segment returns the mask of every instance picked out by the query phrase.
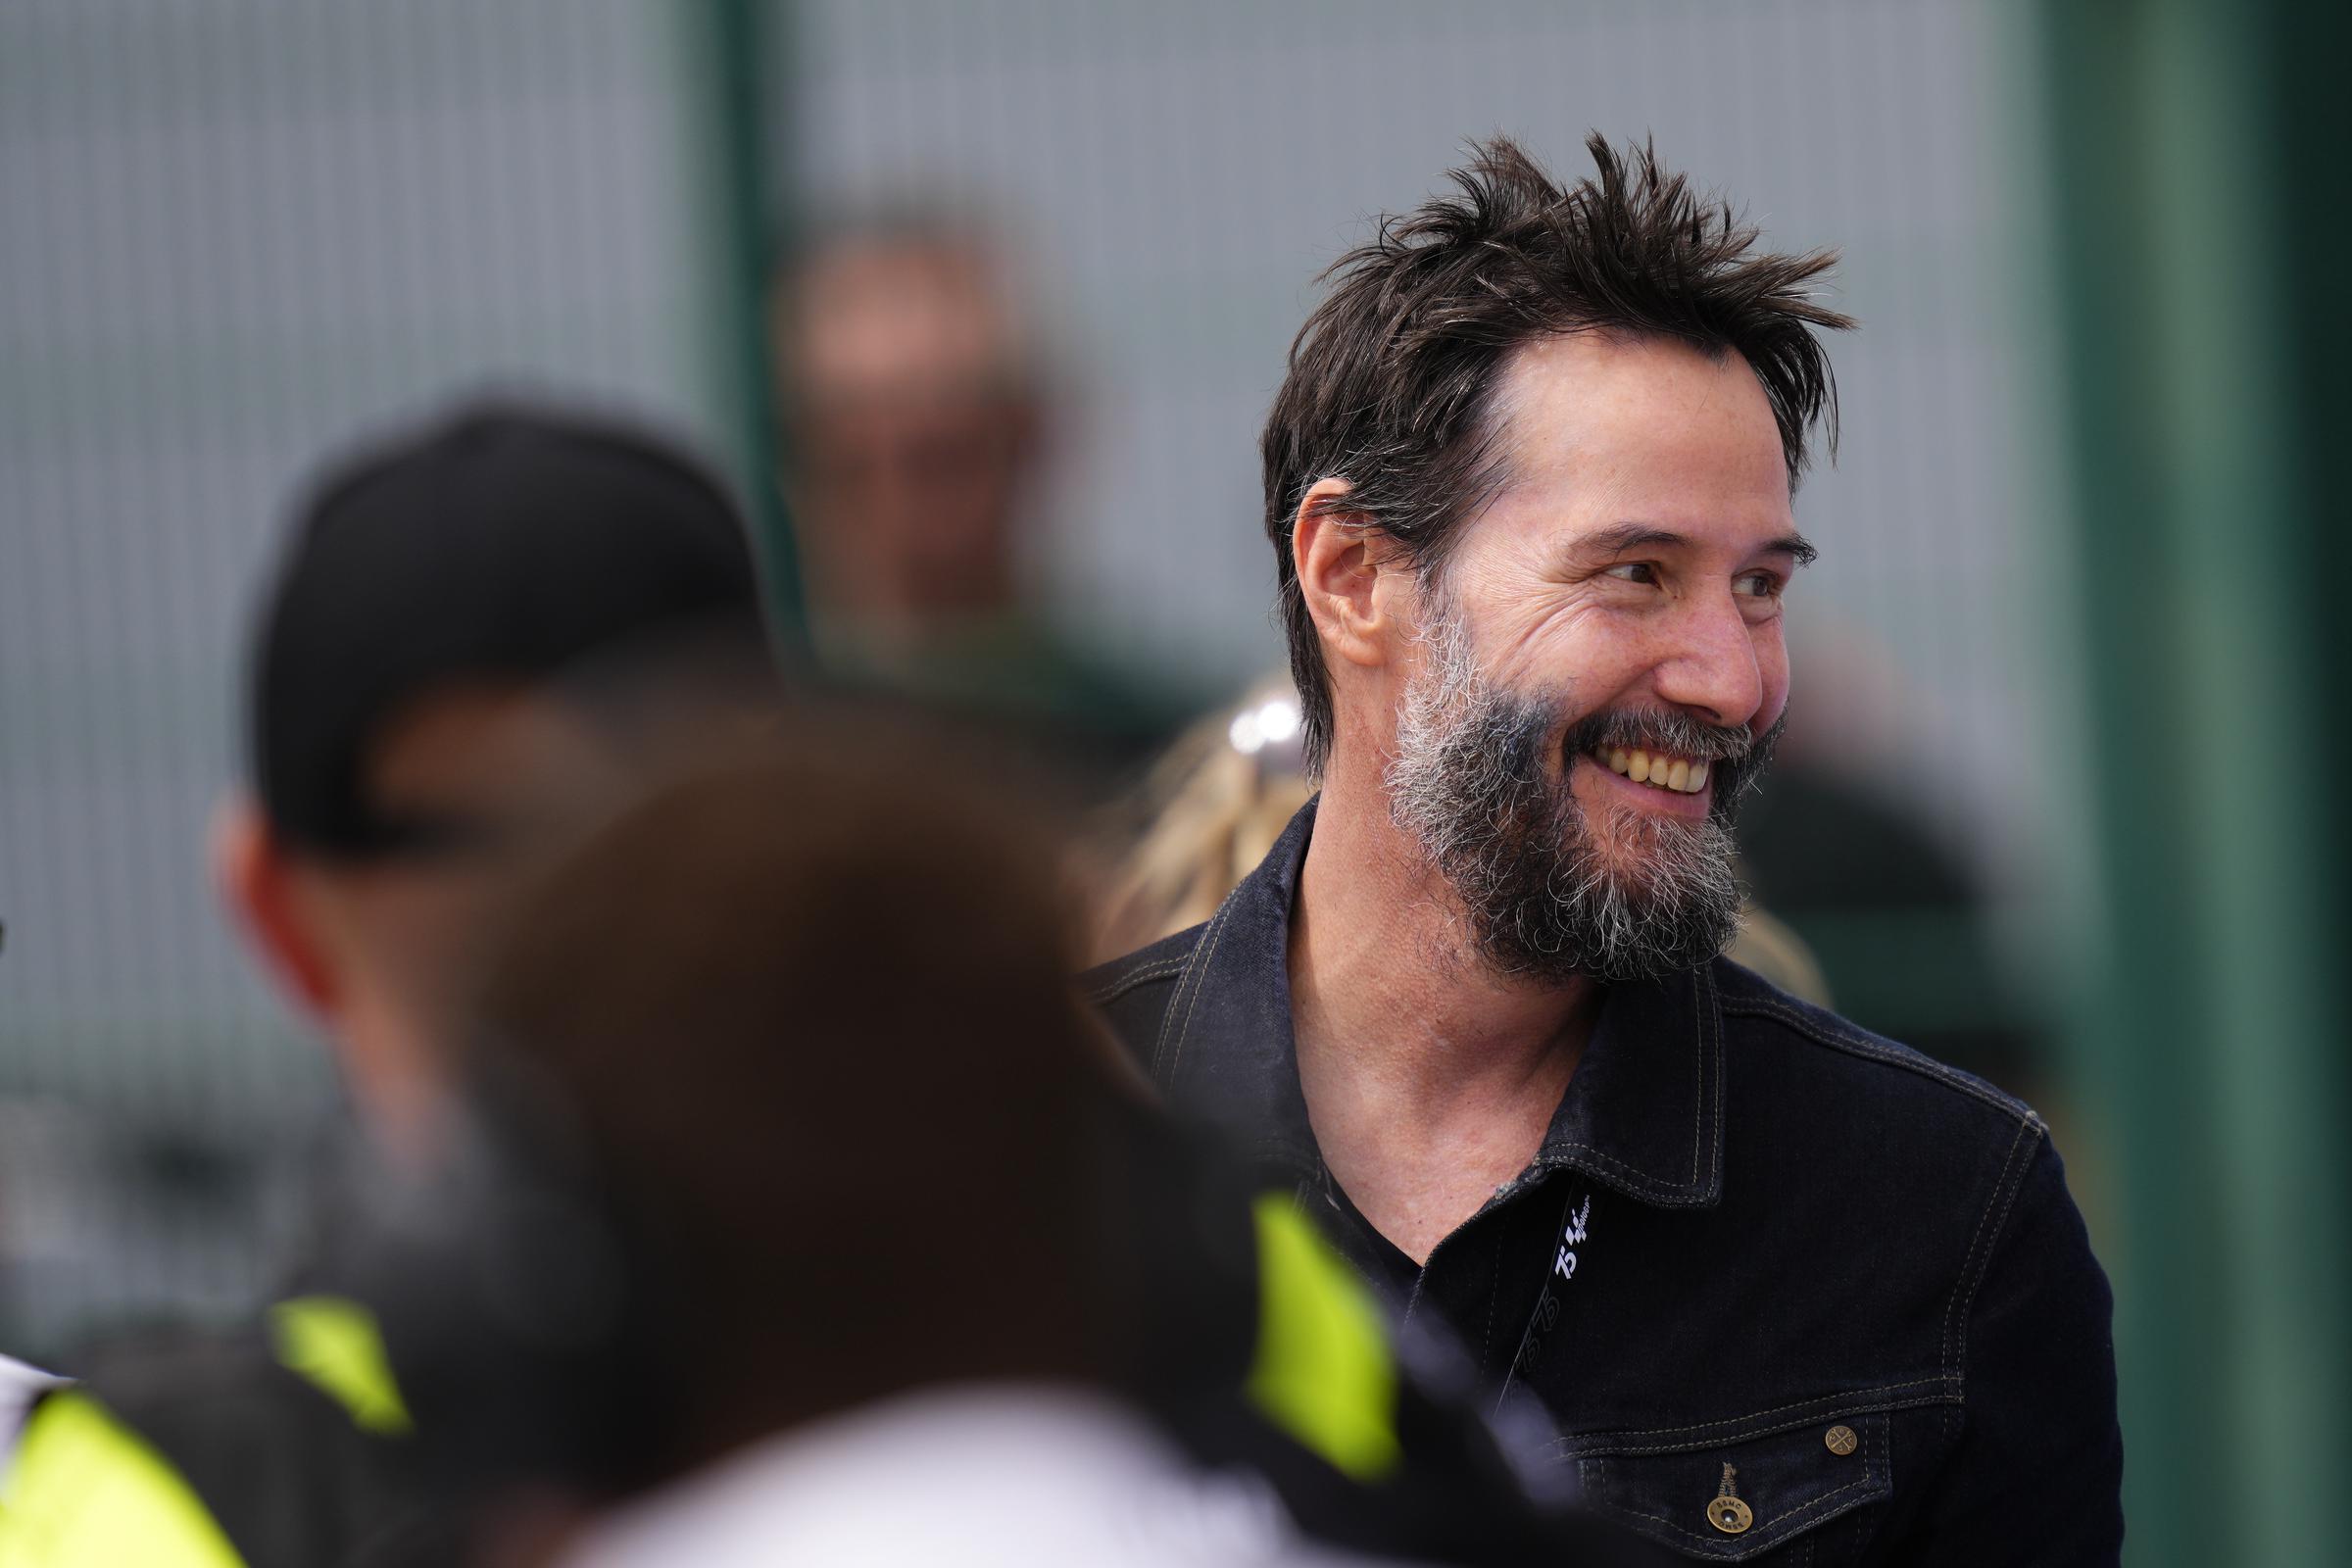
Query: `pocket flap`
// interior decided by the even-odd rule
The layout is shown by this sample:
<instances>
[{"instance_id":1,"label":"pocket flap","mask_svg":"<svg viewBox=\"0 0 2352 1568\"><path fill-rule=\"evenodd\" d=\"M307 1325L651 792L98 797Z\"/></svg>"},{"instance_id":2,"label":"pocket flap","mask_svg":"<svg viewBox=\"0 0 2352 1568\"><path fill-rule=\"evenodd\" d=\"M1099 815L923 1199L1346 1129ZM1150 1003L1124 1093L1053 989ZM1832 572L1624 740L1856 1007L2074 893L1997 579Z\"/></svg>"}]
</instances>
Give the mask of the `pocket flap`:
<instances>
[{"instance_id":1,"label":"pocket flap","mask_svg":"<svg viewBox=\"0 0 2352 1568\"><path fill-rule=\"evenodd\" d=\"M1658 1449L1629 1438L1627 1447L1584 1447L1577 1460L1586 1503L1686 1555L1713 1561L1740 1561L1760 1554L1838 1515L1891 1494L1890 1419L1885 1411L1847 1416L1828 1413L1802 1427L1734 1443Z\"/></svg>"}]
</instances>

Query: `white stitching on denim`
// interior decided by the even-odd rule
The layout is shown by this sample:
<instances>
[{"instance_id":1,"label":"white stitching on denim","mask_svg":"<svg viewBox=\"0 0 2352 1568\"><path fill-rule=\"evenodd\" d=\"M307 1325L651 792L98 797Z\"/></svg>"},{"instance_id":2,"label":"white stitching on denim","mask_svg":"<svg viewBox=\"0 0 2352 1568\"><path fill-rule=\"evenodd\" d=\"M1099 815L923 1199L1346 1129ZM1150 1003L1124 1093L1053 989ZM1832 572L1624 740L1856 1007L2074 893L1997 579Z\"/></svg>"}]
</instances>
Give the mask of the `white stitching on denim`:
<instances>
[{"instance_id":1,"label":"white stitching on denim","mask_svg":"<svg viewBox=\"0 0 2352 1568\"><path fill-rule=\"evenodd\" d=\"M1705 978L1702 970L1692 983L1693 1012L1694 1069L1698 1078L1693 1099L1693 1129L1692 1161L1690 1185L1695 1191L1699 1185L1699 1165L1703 1136L1703 1120L1706 1107L1706 1037L1702 1004Z\"/></svg>"},{"instance_id":2,"label":"white stitching on denim","mask_svg":"<svg viewBox=\"0 0 2352 1568\"><path fill-rule=\"evenodd\" d=\"M1713 1430L1816 1406L1850 1407L1853 1402L1902 1391L1951 1381L1948 1375L1920 1379L1844 1393L1826 1395L1739 1416L1686 1426L1655 1429L1641 1429L1586 1434L1588 1438L1661 1438ZM1562 1449L1581 1439L1560 1439Z\"/></svg>"},{"instance_id":3,"label":"white stitching on denim","mask_svg":"<svg viewBox=\"0 0 2352 1568\"><path fill-rule=\"evenodd\" d=\"M2020 1167L2015 1181L2009 1179L2009 1164L2015 1160L2018 1149L2024 1141L2025 1128L2021 1127L2018 1139L2014 1140L2009 1161L2004 1162L2001 1185L1995 1189L1998 1197L2004 1187L2007 1195L2000 1198L2001 1216L1993 1226L1983 1262L1977 1267L1974 1278L1969 1284L1965 1299L1959 1302L1957 1337L1946 1352L1946 1359L1957 1377L1965 1379L1965 1355L1969 1318L1975 1297L1989 1266L1991 1254L1995 1250L2032 1160L2030 1155L2025 1166ZM1951 1303L1947 1303L1946 1332L1951 1333ZM2038 1134L2029 1149L2037 1150L2041 1145Z\"/></svg>"},{"instance_id":4,"label":"white stitching on denim","mask_svg":"<svg viewBox=\"0 0 2352 1568\"><path fill-rule=\"evenodd\" d=\"M1184 1003L1184 1021L1176 1030L1174 1055L1167 1057L1163 1078L1160 1062L1168 1041L1168 1029L1175 1019L1177 998L1172 998L1168 1014L1164 1017L1153 1059L1153 1077L1164 1087L1172 1088L1192 1014L1204 984L1206 969L1243 891L1238 885L1220 906L1188 966L1184 981L1179 982L1178 992ZM1190 995L1184 995L1185 981L1191 982ZM1192 967L1197 958L1198 968Z\"/></svg>"},{"instance_id":5,"label":"white stitching on denim","mask_svg":"<svg viewBox=\"0 0 2352 1568\"><path fill-rule=\"evenodd\" d=\"M1836 1032L1769 998L1746 998L1726 1004L1725 1010L1743 1015L1770 1014L1820 1045L1924 1076L1969 1096L2008 1115L2019 1116L2038 1127L2042 1125L2036 1112L1929 1058L1890 1052L1863 1040Z\"/></svg>"},{"instance_id":6,"label":"white stitching on denim","mask_svg":"<svg viewBox=\"0 0 2352 1568\"><path fill-rule=\"evenodd\" d=\"M1544 1158L1565 1151L1579 1151L1589 1155L1593 1162L1612 1167L1634 1182L1650 1190L1651 1196L1694 1193L1694 1184L1680 1183L1642 1171L1588 1144L1572 1142L1554 1144L1541 1152L1540 1158ZM1565 1161L1547 1160L1551 1163L1569 1163Z\"/></svg>"},{"instance_id":7,"label":"white stitching on denim","mask_svg":"<svg viewBox=\"0 0 2352 1568\"><path fill-rule=\"evenodd\" d=\"M1189 952L1184 957L1165 959L1118 975L1082 994L1090 1004L1101 1004L1152 980L1179 974L1190 960Z\"/></svg>"},{"instance_id":8,"label":"white stitching on denim","mask_svg":"<svg viewBox=\"0 0 2352 1568\"><path fill-rule=\"evenodd\" d=\"M1945 1394L1859 1405L1842 1404L1808 1416L1726 1438L1703 1440L1695 1444L1684 1443L1630 1446L1607 1446L1591 1451L1593 1455L1640 1456L1663 1453L1686 1453L1699 1451L1718 1443L1753 1442L1810 1425L1832 1415L1853 1416L1951 1404L1954 1397ZM1564 1451L1572 1440L1561 1440L1561 1450L1555 1450L1555 1458L1584 1458L1585 1453Z\"/></svg>"},{"instance_id":9,"label":"white stitching on denim","mask_svg":"<svg viewBox=\"0 0 2352 1568\"><path fill-rule=\"evenodd\" d=\"M1494 1227L1495 1234L1493 1260L1490 1266L1491 1289L1485 1335L1481 1349L1482 1356L1491 1354L1494 1339L1494 1323L1499 1289L1503 1233L1501 1227ZM1506 1392L1508 1375L1506 1371Z\"/></svg>"},{"instance_id":10,"label":"white stitching on denim","mask_svg":"<svg viewBox=\"0 0 2352 1568\"><path fill-rule=\"evenodd\" d=\"M1868 1464L1868 1449L1864 1446L1864 1475L1857 1480L1821 1495L1798 1507L1760 1522L1766 1530L1788 1523L1856 1489L1875 1485L1879 1478L1872 1473ZM1624 1505L1603 1502L1612 1511L1659 1523L1677 1534L1712 1546L1724 1544L1719 1540L1690 1530L1671 1519ZM1769 1542L1761 1538L1747 1544L1749 1549L1734 1557L1722 1553L1726 1560L1738 1560L1779 1544L1780 1536ZM1606 1458L1592 1460L1595 1465L1605 1465ZM1782 1537L1789 1533L1784 1529Z\"/></svg>"},{"instance_id":11,"label":"white stitching on denim","mask_svg":"<svg viewBox=\"0 0 2352 1568\"><path fill-rule=\"evenodd\" d=\"M1727 1073L1721 1003L1709 969L1700 971L1710 1000L1710 1008L1714 1022L1713 1055L1714 1120L1715 1140L1709 1148L1709 1174L1711 1183L1719 1188L1722 1177L1720 1166L1725 1112L1724 1107L1725 1084Z\"/></svg>"},{"instance_id":12,"label":"white stitching on denim","mask_svg":"<svg viewBox=\"0 0 2352 1568\"><path fill-rule=\"evenodd\" d=\"M1973 1274L1982 1277L1978 1247L1984 1239L1986 1223L2010 1181L2010 1171L2029 1128L2021 1121L1982 1212L1944 1313L1939 1341L1939 1356L1948 1376L1959 1372L1952 1341L1953 1313ZM1967 1293L1973 1300L1973 1289Z\"/></svg>"}]
</instances>

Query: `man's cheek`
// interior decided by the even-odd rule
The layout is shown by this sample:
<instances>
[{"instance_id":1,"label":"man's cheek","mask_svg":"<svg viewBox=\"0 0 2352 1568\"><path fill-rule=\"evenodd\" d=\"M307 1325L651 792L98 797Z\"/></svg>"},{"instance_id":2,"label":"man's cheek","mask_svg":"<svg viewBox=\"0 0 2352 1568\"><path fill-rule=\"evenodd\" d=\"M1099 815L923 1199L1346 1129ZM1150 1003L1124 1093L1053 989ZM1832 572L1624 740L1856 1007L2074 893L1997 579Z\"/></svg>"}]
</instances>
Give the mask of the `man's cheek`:
<instances>
[{"instance_id":1,"label":"man's cheek","mask_svg":"<svg viewBox=\"0 0 2352 1568\"><path fill-rule=\"evenodd\" d=\"M1777 619L1763 633L1757 652L1764 700L1758 713L1750 722L1751 732L1761 736L1780 722L1785 715L1790 692L1790 667L1782 623Z\"/></svg>"}]
</instances>

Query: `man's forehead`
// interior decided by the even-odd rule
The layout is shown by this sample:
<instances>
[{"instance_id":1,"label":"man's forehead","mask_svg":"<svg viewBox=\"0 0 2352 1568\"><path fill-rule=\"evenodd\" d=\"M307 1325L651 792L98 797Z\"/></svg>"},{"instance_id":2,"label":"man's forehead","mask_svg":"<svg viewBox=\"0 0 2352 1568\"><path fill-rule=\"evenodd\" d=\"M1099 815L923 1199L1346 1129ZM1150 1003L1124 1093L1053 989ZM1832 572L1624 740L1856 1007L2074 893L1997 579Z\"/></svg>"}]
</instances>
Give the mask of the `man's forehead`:
<instances>
[{"instance_id":1,"label":"man's forehead","mask_svg":"<svg viewBox=\"0 0 2352 1568\"><path fill-rule=\"evenodd\" d=\"M1515 351L1501 380L1494 409L1502 489L1497 506L1533 507L1555 527L1572 524L1581 532L1634 523L1693 536L1715 537L1727 528L1763 537L1791 531L1787 465L1777 420L1760 382L1738 354L1713 355L1676 340L1585 332L1544 339Z\"/></svg>"},{"instance_id":2,"label":"man's forehead","mask_svg":"<svg viewBox=\"0 0 2352 1568\"><path fill-rule=\"evenodd\" d=\"M543 808L568 794L562 781L603 761L605 750L584 718L544 684L488 678L449 684L403 706L378 731L367 751L365 773L370 804L381 810Z\"/></svg>"},{"instance_id":3,"label":"man's forehead","mask_svg":"<svg viewBox=\"0 0 2352 1568\"><path fill-rule=\"evenodd\" d=\"M1023 322L984 257L975 251L943 245L876 242L843 245L811 265L787 318L794 371L806 394L826 399L877 398L1007 384L1020 379L1025 356Z\"/></svg>"}]
</instances>

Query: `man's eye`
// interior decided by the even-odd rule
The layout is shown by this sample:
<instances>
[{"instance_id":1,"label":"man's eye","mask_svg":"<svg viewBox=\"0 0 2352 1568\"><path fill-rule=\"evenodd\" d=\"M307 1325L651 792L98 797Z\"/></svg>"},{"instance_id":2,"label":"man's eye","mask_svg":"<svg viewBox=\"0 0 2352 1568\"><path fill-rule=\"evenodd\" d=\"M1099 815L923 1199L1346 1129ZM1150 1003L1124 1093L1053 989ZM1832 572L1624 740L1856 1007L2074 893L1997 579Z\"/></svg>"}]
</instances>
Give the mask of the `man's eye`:
<instances>
[{"instance_id":1,"label":"man's eye","mask_svg":"<svg viewBox=\"0 0 2352 1568\"><path fill-rule=\"evenodd\" d=\"M1766 599L1778 597L1783 590L1783 583L1776 574L1766 571L1757 571L1743 574L1735 580L1735 591L1743 596Z\"/></svg>"},{"instance_id":2,"label":"man's eye","mask_svg":"<svg viewBox=\"0 0 2352 1568\"><path fill-rule=\"evenodd\" d=\"M1630 582L1652 585L1657 584L1658 576L1653 564L1642 562L1619 564L1603 569L1603 575L1614 577Z\"/></svg>"}]
</instances>

